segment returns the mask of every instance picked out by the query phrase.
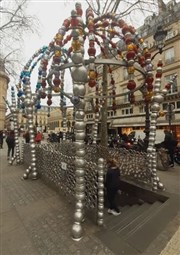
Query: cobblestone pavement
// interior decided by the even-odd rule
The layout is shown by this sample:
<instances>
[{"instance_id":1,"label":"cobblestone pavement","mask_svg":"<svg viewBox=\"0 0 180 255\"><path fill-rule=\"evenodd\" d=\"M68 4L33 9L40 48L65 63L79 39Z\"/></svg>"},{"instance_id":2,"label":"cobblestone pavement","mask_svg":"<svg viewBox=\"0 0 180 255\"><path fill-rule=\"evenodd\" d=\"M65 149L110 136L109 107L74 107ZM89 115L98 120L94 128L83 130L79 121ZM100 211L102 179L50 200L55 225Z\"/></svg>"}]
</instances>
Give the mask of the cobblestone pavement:
<instances>
[{"instance_id":1,"label":"cobblestone pavement","mask_svg":"<svg viewBox=\"0 0 180 255\"><path fill-rule=\"evenodd\" d=\"M68 201L68 198L50 188L43 183L40 179L36 180L21 180L25 169L24 165L16 165L10 166L7 161L6 156L7 148L0 149L0 182L1 188L0 192L1 196L0 211L0 255L72 255L114 255L94 234L100 229L88 217L83 224L84 231L83 238L78 242L72 240L71 235L71 229L73 222L73 218L74 206L72 202ZM144 255L153 255L157 254L166 255L180 255L180 249L179 238L180 231L175 232L179 223L179 217L175 217L174 222L169 223L169 228L165 230L149 248ZM177 175L180 168L172 170L170 173L163 172L159 173L161 180L166 182L168 192L173 183L174 177L173 172ZM177 177L176 182L170 192L179 192ZM169 229L171 229L171 234L176 233L169 242ZM167 174L169 178L165 178Z\"/></svg>"}]
</instances>

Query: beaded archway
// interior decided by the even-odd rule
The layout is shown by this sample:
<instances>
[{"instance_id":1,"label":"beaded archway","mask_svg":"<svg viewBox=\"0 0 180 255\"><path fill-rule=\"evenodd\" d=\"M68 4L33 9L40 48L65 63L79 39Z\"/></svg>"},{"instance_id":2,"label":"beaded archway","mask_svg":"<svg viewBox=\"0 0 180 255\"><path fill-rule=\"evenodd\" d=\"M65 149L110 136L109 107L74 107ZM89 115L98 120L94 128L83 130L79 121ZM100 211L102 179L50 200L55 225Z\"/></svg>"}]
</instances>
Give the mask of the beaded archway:
<instances>
[{"instance_id":1,"label":"beaded archway","mask_svg":"<svg viewBox=\"0 0 180 255\"><path fill-rule=\"evenodd\" d=\"M129 93L129 101L134 104L135 98L134 92L137 88L134 79L135 70L140 70L144 76L145 81L146 93L144 93L144 99L150 101L153 94L153 67L151 61L151 55L146 44L139 34L135 31L134 27L128 25L114 13L108 13L95 18L91 7L87 9L85 15L85 23L82 18L83 12L80 3L75 3L75 9L71 13L70 17L64 20L62 25L55 36L53 41L49 44L41 59L38 76L38 82L36 88L36 95L32 97L29 72L23 71L23 93L18 96L21 100L26 93L24 103L29 121L29 126L32 126L33 104L40 108L40 98L47 98L47 105L51 106L53 93L62 93L62 97L65 95L63 78L64 74L64 69L70 68L73 84L73 97L70 99L76 108L75 122L76 138L76 157L75 161L76 169L76 207L74 217L75 221L72 228L72 234L74 239L79 240L82 236L82 228L81 223L84 217L83 203L85 194L84 170L85 166L84 156L85 152L84 146L85 128L85 124L84 119L85 113L84 109L85 105L85 83L92 87L96 87L98 74L96 68L96 64L117 64L126 66L128 71L129 79L127 86ZM35 143L31 141L31 147L33 174L34 178L37 178L36 165L36 159L34 155ZM116 110L116 94L113 77L111 75L112 95L113 102L112 109ZM97 97L95 111L99 112L99 102ZM162 75L157 71L156 79L159 79ZM88 41L88 48L86 52L85 41ZM51 65L48 72L48 65L51 58ZM155 140L154 133L151 137L154 142ZM89 56L87 61L85 58L86 53ZM155 143L151 143L152 149ZM154 180L157 180L155 173ZM154 124L153 129L157 127ZM31 139L34 138L32 133ZM111 67L109 71L111 74ZM149 152L152 151L150 147ZM150 167L152 166L150 160Z\"/></svg>"}]
</instances>

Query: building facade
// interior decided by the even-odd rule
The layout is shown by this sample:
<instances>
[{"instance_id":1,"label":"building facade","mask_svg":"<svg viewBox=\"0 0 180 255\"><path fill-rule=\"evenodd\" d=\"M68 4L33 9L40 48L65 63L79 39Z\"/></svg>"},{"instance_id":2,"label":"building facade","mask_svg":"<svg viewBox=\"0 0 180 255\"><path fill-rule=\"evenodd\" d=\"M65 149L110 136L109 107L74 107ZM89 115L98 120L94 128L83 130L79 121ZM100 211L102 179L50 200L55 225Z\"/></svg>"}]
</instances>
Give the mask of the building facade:
<instances>
[{"instance_id":1,"label":"building facade","mask_svg":"<svg viewBox=\"0 0 180 255\"><path fill-rule=\"evenodd\" d=\"M162 89L176 74L177 78L173 83L161 107L162 107L161 112L165 112L158 118L157 129L172 129L180 141L180 14L180 3L176 3L175 1L171 1L166 5L166 9L161 12L156 16L155 14L146 18L143 26L137 29L138 32L148 45L152 56L155 56L152 62L153 64L154 73L155 73L158 60L162 59L163 64ZM143 98L142 91L139 90L135 92L135 103L130 105L127 94L116 98L117 109L113 112L112 107L112 98L107 98L108 110L107 117L108 121L108 134L114 133L118 134L129 133L133 130L145 130L146 127L147 115ZM115 82L116 94L117 95L127 92L128 73L125 67L111 66L112 73L107 73L107 81L108 85L107 92L107 96L112 95L112 87L110 83L111 77L112 75ZM155 55L157 51L153 36L154 36L158 26L162 26L167 32L165 43L162 54ZM93 130L95 114L93 110L92 103L88 102L86 104L86 129L87 133L91 133ZM102 95L102 72L103 68L100 64L97 68L98 76L99 95ZM144 83L143 77L140 73L136 72L135 75L136 84L139 85ZM86 85L86 97L92 97L95 93L95 88L90 88ZM168 109L169 103L172 106L170 114ZM103 107L103 103L102 101L101 107ZM99 123L99 131L100 127L101 123ZM95 106L95 99L94 104Z\"/></svg>"},{"instance_id":2,"label":"building facade","mask_svg":"<svg viewBox=\"0 0 180 255\"><path fill-rule=\"evenodd\" d=\"M52 110L48 119L48 132L56 132L54 133L63 132L67 132L74 133L74 112L73 107L67 107L65 108L66 114L65 112L65 117L63 120L63 114L60 108L59 108Z\"/></svg>"},{"instance_id":3,"label":"building facade","mask_svg":"<svg viewBox=\"0 0 180 255\"><path fill-rule=\"evenodd\" d=\"M6 74L4 64L2 60L0 58L0 130L4 130L5 126L5 118L6 108L6 104L3 98L4 97L6 99L8 87L9 79L8 75Z\"/></svg>"}]
</instances>

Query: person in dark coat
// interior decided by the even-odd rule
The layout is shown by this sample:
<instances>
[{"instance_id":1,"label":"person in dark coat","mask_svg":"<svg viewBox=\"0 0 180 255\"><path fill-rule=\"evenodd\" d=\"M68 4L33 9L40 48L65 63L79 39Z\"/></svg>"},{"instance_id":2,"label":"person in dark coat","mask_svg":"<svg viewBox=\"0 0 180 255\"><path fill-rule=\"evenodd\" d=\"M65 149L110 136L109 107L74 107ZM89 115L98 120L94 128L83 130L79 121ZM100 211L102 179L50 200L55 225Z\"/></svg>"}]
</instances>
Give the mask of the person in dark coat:
<instances>
[{"instance_id":1,"label":"person in dark coat","mask_svg":"<svg viewBox=\"0 0 180 255\"><path fill-rule=\"evenodd\" d=\"M117 207L115 199L119 189L120 189L120 171L118 165L117 167L117 162L115 159L111 159L107 161L108 165L108 168L106 176L106 180L105 184L107 191L107 195L109 206L108 213L116 216L120 214L119 208Z\"/></svg>"},{"instance_id":2,"label":"person in dark coat","mask_svg":"<svg viewBox=\"0 0 180 255\"><path fill-rule=\"evenodd\" d=\"M167 149L170 159L169 165L170 167L174 167L174 155L175 147L177 146L177 142L175 138L174 140L173 134L169 131L165 130L165 132L164 130L165 136L163 144L165 149Z\"/></svg>"},{"instance_id":3,"label":"person in dark coat","mask_svg":"<svg viewBox=\"0 0 180 255\"><path fill-rule=\"evenodd\" d=\"M2 129L0 132L0 149L3 149L3 144L4 134Z\"/></svg>"},{"instance_id":4,"label":"person in dark coat","mask_svg":"<svg viewBox=\"0 0 180 255\"><path fill-rule=\"evenodd\" d=\"M8 153L7 157L9 160L10 157L10 153L12 157L14 157L14 153L15 143L15 136L14 131L10 131L10 132L7 137L6 140L6 141L8 148Z\"/></svg>"}]
</instances>

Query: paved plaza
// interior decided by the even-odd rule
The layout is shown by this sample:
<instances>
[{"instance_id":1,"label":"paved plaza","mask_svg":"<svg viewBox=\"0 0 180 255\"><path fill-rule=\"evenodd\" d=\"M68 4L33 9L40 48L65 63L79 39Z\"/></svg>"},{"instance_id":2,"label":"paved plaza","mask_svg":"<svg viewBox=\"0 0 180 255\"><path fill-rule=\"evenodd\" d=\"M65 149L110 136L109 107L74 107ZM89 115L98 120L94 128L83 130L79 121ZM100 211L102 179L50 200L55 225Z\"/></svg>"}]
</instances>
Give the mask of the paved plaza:
<instances>
[{"instance_id":1,"label":"paved plaza","mask_svg":"<svg viewBox=\"0 0 180 255\"><path fill-rule=\"evenodd\" d=\"M83 224L84 231L83 238L78 242L71 239L71 228L73 223L74 205L68 201L68 198L58 193L51 188L45 185L40 179L36 180L21 180L25 169L25 165L9 165L6 157L7 151L6 145L0 152L0 170L1 174L0 183L1 187L0 226L0 255L72 255L107 255L105 254L113 255L114 253L110 251L106 244L100 241L96 234L100 229L88 217ZM179 214L167 226L161 234L150 244L148 248L143 254L146 255L180 255L180 243ZM180 187L179 183L180 171L180 166L176 167L167 172L158 172L161 180L165 185L168 192L180 194Z\"/></svg>"}]
</instances>

